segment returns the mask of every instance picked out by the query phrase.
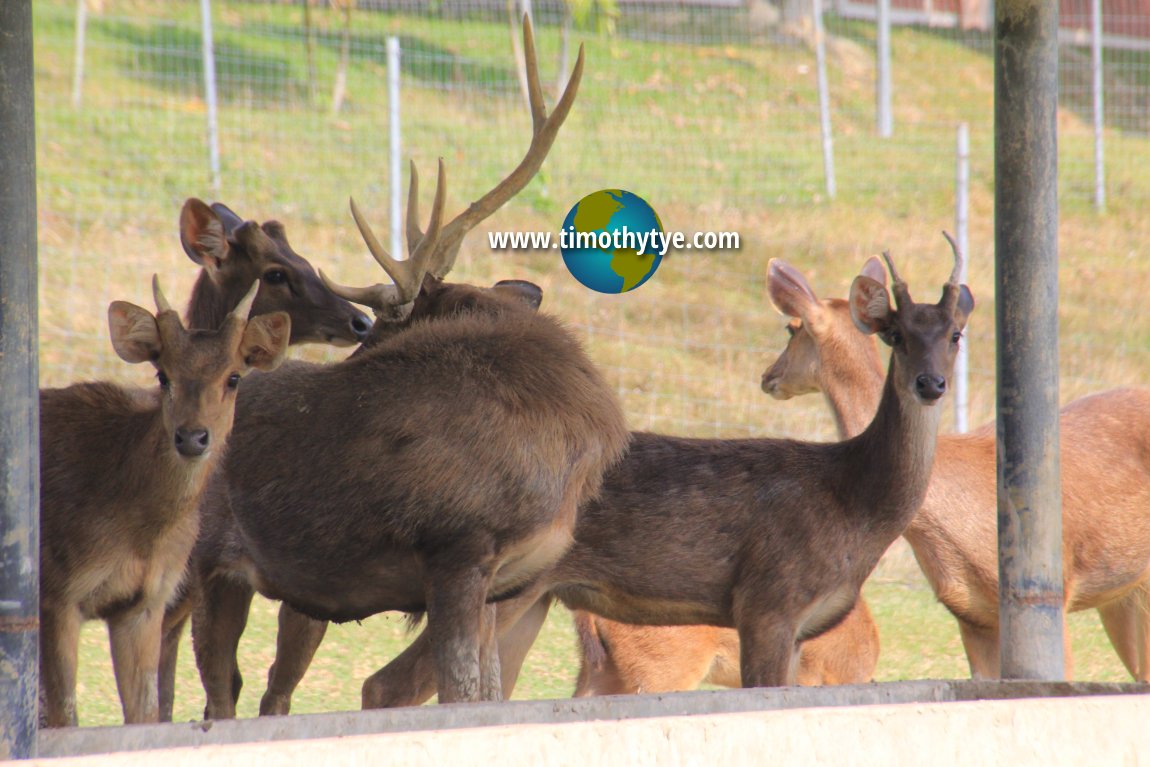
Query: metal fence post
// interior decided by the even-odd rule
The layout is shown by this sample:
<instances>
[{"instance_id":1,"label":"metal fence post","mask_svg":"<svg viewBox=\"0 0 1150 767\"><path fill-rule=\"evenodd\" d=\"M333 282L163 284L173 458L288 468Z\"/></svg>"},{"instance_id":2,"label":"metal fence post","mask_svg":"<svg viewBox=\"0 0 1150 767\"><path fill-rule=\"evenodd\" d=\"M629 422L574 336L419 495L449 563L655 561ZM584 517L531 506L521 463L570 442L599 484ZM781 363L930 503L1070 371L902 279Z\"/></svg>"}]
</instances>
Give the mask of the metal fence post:
<instances>
[{"instance_id":1,"label":"metal fence post","mask_svg":"<svg viewBox=\"0 0 1150 767\"><path fill-rule=\"evenodd\" d=\"M1003 678L1060 679L1064 676L1061 488L1059 454L1058 235L1056 111L1058 92L1058 4L1028 0L997 0L995 12L995 201L998 503L1001 673Z\"/></svg>"},{"instance_id":2,"label":"metal fence post","mask_svg":"<svg viewBox=\"0 0 1150 767\"><path fill-rule=\"evenodd\" d=\"M964 257L961 268L960 282L966 284L970 260L968 242L969 180L969 131L967 123L960 123L957 128L956 145L955 237L960 250ZM968 431L969 401L968 395L969 389L968 340L964 339L959 349L954 368L955 392L955 429L959 434Z\"/></svg>"},{"instance_id":3,"label":"metal fence post","mask_svg":"<svg viewBox=\"0 0 1150 767\"><path fill-rule=\"evenodd\" d=\"M211 10L211 0L200 0L201 14L202 51L204 73L205 97L207 112L210 167L213 191L217 198L221 196L221 185L218 116L218 105Z\"/></svg>"},{"instance_id":4,"label":"metal fence post","mask_svg":"<svg viewBox=\"0 0 1150 767\"><path fill-rule=\"evenodd\" d=\"M1103 28L1102 0L1093 0L1092 7L1092 77L1095 179L1094 201L1095 207L1101 212L1106 206L1105 195L1104 144L1103 132L1104 124Z\"/></svg>"},{"instance_id":5,"label":"metal fence post","mask_svg":"<svg viewBox=\"0 0 1150 767\"><path fill-rule=\"evenodd\" d=\"M74 47L74 65L72 99L73 107L78 109L81 105L85 63L86 30L88 13L87 0L77 0L75 40Z\"/></svg>"},{"instance_id":6,"label":"metal fence post","mask_svg":"<svg viewBox=\"0 0 1150 767\"><path fill-rule=\"evenodd\" d=\"M826 67L825 38L825 29L823 23L823 15L822 0L811 0L816 48L816 61L819 107L820 121L825 177L825 187L828 198L834 199L837 191L835 176L833 149L833 139L831 129L829 99L829 90Z\"/></svg>"},{"instance_id":7,"label":"metal fence post","mask_svg":"<svg viewBox=\"0 0 1150 767\"><path fill-rule=\"evenodd\" d=\"M390 36L387 41L388 102L389 114L389 160L390 184L391 252L397 257L404 252L402 236L403 227L402 222L401 146L400 97L400 42L398 37ZM414 242L407 245L414 246Z\"/></svg>"},{"instance_id":8,"label":"metal fence post","mask_svg":"<svg viewBox=\"0 0 1150 767\"><path fill-rule=\"evenodd\" d=\"M890 0L877 0L876 55L876 104L877 132L880 137L889 138L893 132L892 100L890 32L891 34Z\"/></svg>"},{"instance_id":9,"label":"metal fence post","mask_svg":"<svg viewBox=\"0 0 1150 767\"><path fill-rule=\"evenodd\" d=\"M0 718L0 759L36 756L38 680L39 609L39 463L37 275L37 216L36 199L32 19L31 0L7 0L0 4L0 136L0 179L0 300L0 531Z\"/></svg>"}]
</instances>

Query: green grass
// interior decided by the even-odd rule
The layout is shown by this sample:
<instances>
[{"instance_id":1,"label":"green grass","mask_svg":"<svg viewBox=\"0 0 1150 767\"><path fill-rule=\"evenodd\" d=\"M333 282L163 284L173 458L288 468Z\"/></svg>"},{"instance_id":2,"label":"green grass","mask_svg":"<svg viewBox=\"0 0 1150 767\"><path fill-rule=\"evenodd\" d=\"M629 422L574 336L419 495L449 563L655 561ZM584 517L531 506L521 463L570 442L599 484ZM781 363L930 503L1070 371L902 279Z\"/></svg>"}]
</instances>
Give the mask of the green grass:
<instances>
[{"instance_id":1,"label":"green grass","mask_svg":"<svg viewBox=\"0 0 1150 767\"><path fill-rule=\"evenodd\" d=\"M572 323L618 390L633 426L696 436L785 435L827 439L833 427L817 397L773 404L758 389L759 376L785 342L781 319L767 306L762 277L769 257L783 257L803 269L820 295L841 297L866 256L889 248L912 286L938 284L949 268L940 229L951 227L954 124L963 119L971 128L970 284L979 304L966 335L972 358L972 422L992 417L994 352L992 68L987 37L898 28L893 33L896 138L881 142L873 136L873 30L866 25L832 21L829 51L839 196L827 201L823 189L812 53L751 31L731 14L691 20L686 14L646 19L669 43L575 33L587 45L587 69L578 101L543 171L521 195L469 237L452 277L478 283L506 277L531 279L545 289L545 308ZM244 216L283 219L296 249L348 284L379 281L345 214L348 193L381 223L387 210L384 39L394 33L403 39L403 148L429 176L436 157L444 155L449 171L449 213L460 210L512 168L526 145L530 126L511 70L507 27L489 18L434 19L406 14L357 13L346 108L333 116L327 102L338 56L338 16L316 9L316 89L309 82L298 4L215 3L224 199ZM149 274L159 272L168 296L187 295L195 272L178 247L176 220L185 196L213 197L207 171L197 3L119 0L90 20L83 107L71 107L74 2L37 0L35 10L42 382L50 386L98 376L146 383L149 377L115 360L103 329L106 302L120 298L147 304ZM1150 68L1145 55L1120 53L1111 57L1106 80L1125 101L1107 123L1109 209L1101 215L1090 208L1089 114L1078 90L1067 93L1059 113L1062 398L1144 381L1150 371L1150 326L1142 320L1150 276L1144 262L1150 230L1145 98L1138 95ZM592 190L622 185L648 199L670 229L740 231L743 248L734 254L674 253L641 290L623 297L593 295L573 283L552 254L488 252L485 229L554 229L572 203ZM918 576L882 572L866 587L883 636L880 680L967 676L956 627ZM332 630L296 699L296 712L357 708L361 680L405 645L402 621L382 616ZM574 686L574 642L567 612L556 607L522 677L519 697L566 697ZM102 629L93 623L84 632L80 702L82 724L115 724L120 718ZM259 602L245 636L241 661L247 680L240 716L253 716L274 645L274 609ZM1091 612L1072 615L1076 677L1118 681L1126 677ZM181 656L177 719L197 718L203 697L186 645ZM556 76L559 41L556 27L542 25L538 37L544 82ZM1080 53L1063 50L1063 83L1074 84ZM301 356L330 360L339 354L306 348ZM639 23L625 16L623 32Z\"/></svg>"}]
</instances>

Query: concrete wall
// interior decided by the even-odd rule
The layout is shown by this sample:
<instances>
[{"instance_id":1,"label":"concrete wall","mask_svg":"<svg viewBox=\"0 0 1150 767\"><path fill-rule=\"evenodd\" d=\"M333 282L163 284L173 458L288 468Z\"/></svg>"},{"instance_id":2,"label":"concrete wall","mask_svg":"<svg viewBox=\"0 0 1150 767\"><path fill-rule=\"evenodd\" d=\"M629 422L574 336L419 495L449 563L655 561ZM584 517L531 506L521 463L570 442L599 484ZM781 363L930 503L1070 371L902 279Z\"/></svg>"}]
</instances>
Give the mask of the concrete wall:
<instances>
[{"instance_id":1,"label":"concrete wall","mask_svg":"<svg viewBox=\"0 0 1150 767\"><path fill-rule=\"evenodd\" d=\"M629 765L786 763L979 765L1006 764L1150 765L1150 699L1145 685L1084 685L1028 683L918 682L837 688L748 690L501 704L479 704L223 722L46 732L41 737L41 755L124 748L123 752L42 760L44 764L131 767L138 765L327 765L382 763L408 765L494 764L501 766L621 764Z\"/></svg>"}]
</instances>

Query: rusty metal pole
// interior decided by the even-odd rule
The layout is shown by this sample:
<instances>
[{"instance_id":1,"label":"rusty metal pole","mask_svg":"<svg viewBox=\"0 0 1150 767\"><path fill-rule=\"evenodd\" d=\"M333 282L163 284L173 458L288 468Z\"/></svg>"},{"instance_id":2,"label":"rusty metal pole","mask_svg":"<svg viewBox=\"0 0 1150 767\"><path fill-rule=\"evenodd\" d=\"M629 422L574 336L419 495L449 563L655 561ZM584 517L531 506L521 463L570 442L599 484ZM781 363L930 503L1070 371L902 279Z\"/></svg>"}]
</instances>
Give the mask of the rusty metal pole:
<instances>
[{"instance_id":1,"label":"rusty metal pole","mask_svg":"<svg viewBox=\"0 0 1150 767\"><path fill-rule=\"evenodd\" d=\"M997 0L995 7L995 244L996 248L998 504L1001 674L1005 678L1058 680L1064 677L1063 590L1061 559L1061 497L1059 460L1058 235L1056 110L1058 90L1058 4L1044 0Z\"/></svg>"},{"instance_id":2,"label":"rusty metal pole","mask_svg":"<svg viewBox=\"0 0 1150 767\"><path fill-rule=\"evenodd\" d=\"M0 137L0 250L0 712L0 759L35 757L36 745L38 681L38 627L39 497L36 227L32 19L31 0L5 0L0 3Z\"/></svg>"}]
</instances>

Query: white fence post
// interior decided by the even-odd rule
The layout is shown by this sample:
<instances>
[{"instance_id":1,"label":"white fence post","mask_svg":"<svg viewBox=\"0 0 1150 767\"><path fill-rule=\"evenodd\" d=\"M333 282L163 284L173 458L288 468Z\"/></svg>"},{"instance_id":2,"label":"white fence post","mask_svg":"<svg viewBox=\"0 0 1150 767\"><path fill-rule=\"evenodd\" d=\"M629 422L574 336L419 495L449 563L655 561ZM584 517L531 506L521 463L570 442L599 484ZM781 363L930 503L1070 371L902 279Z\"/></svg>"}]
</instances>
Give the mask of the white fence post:
<instances>
[{"instance_id":1,"label":"white fence post","mask_svg":"<svg viewBox=\"0 0 1150 767\"><path fill-rule=\"evenodd\" d=\"M822 15L822 0L812 0L812 10L816 48L816 60L820 121L827 196L831 199L835 198L837 189L835 175L833 149L833 139L831 131L829 100L829 88L827 78L825 44L825 32Z\"/></svg>"},{"instance_id":2,"label":"white fence post","mask_svg":"<svg viewBox=\"0 0 1150 767\"><path fill-rule=\"evenodd\" d=\"M211 10L211 0L201 0L202 53L204 72L205 96L207 111L210 164L213 192L218 199L221 195L221 184L218 119L218 105Z\"/></svg>"},{"instance_id":3,"label":"white fence post","mask_svg":"<svg viewBox=\"0 0 1150 767\"><path fill-rule=\"evenodd\" d=\"M893 132L890 37L891 27L890 0L877 0L876 51L876 114L878 135L883 138L890 138Z\"/></svg>"},{"instance_id":4,"label":"white fence post","mask_svg":"<svg viewBox=\"0 0 1150 767\"><path fill-rule=\"evenodd\" d=\"M1103 137L1104 119L1103 32L1102 0L1092 0L1092 78L1095 180L1094 201L1095 207L1100 211L1105 209L1105 200L1104 141Z\"/></svg>"},{"instance_id":5,"label":"white fence post","mask_svg":"<svg viewBox=\"0 0 1150 767\"><path fill-rule=\"evenodd\" d=\"M73 82L72 95L72 101L73 107L78 109L81 105L85 63L86 30L88 13L87 0L77 0Z\"/></svg>"},{"instance_id":6,"label":"white fence post","mask_svg":"<svg viewBox=\"0 0 1150 767\"><path fill-rule=\"evenodd\" d=\"M965 122L959 124L957 130L955 224L955 237L960 251L963 255L960 276L960 283L966 283L970 258L968 244L969 156L969 133L968 126ZM955 430L959 433L965 433L969 427L969 404L968 400L969 382L968 353L969 341L965 339L960 345L954 368L955 396Z\"/></svg>"},{"instance_id":7,"label":"white fence post","mask_svg":"<svg viewBox=\"0 0 1150 767\"><path fill-rule=\"evenodd\" d=\"M389 112L389 153L390 187L391 251L397 259L404 252L402 236L402 211L401 200L402 190L401 177L400 82L400 42L398 36L389 36L387 41L388 100ZM415 242L407 245L414 246Z\"/></svg>"}]
</instances>

